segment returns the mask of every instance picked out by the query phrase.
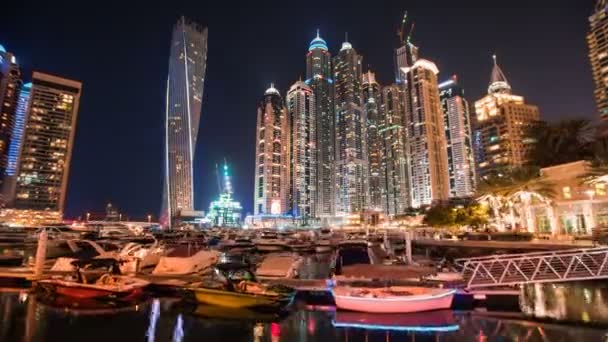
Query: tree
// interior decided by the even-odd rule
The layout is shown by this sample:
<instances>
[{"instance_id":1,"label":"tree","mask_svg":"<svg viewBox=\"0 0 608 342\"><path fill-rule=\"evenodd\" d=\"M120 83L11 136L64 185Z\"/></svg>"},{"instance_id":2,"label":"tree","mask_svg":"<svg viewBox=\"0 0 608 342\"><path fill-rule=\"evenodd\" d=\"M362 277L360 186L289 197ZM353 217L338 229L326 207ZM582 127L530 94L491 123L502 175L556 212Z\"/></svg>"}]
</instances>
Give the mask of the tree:
<instances>
[{"instance_id":1,"label":"tree","mask_svg":"<svg viewBox=\"0 0 608 342\"><path fill-rule=\"evenodd\" d=\"M581 119L571 119L550 123L540 121L529 129L527 134L529 138L527 141L533 144L528 155L530 165L541 167L546 167L581 160L587 160L593 158L594 129L589 120Z\"/></svg>"}]
</instances>

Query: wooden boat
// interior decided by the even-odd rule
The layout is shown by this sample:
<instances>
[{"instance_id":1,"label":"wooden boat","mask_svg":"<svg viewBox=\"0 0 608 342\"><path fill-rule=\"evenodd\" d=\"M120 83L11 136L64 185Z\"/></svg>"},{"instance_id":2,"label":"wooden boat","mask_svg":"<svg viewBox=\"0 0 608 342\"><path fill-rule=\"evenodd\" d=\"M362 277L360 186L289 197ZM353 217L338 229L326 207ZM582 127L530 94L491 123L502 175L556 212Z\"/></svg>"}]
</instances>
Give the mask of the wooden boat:
<instances>
[{"instance_id":1,"label":"wooden boat","mask_svg":"<svg viewBox=\"0 0 608 342\"><path fill-rule=\"evenodd\" d=\"M397 286L382 288L367 288L359 287L337 286L332 291L337 308L345 310L374 313L408 313L447 309L451 307L455 290L451 289L430 288L409 286Z\"/></svg>"},{"instance_id":2,"label":"wooden boat","mask_svg":"<svg viewBox=\"0 0 608 342\"><path fill-rule=\"evenodd\" d=\"M93 259L91 260L79 260L72 262L76 268L76 273L70 276L41 280L37 282L36 286L39 292L46 296L63 296L76 299L89 300L93 299L98 300L107 300L130 301L143 297L144 289L150 284L146 281L141 279L130 277L120 275L118 263L115 259ZM101 273L92 270L102 268L101 276L97 276ZM87 266L87 272L82 271Z\"/></svg>"},{"instance_id":3,"label":"wooden boat","mask_svg":"<svg viewBox=\"0 0 608 342\"><path fill-rule=\"evenodd\" d=\"M256 282L255 277L249 269L247 265L232 263L230 264L219 264L215 266L214 278L187 288L193 294L194 298L197 303L220 306L230 308L271 309L278 310L286 308L292 301L295 294L295 290L281 285L267 285Z\"/></svg>"},{"instance_id":4,"label":"wooden boat","mask_svg":"<svg viewBox=\"0 0 608 342\"><path fill-rule=\"evenodd\" d=\"M195 316L202 317L207 319L228 320L232 321L235 320L241 322L245 321L259 323L268 323L280 321L284 318L285 314L280 312L262 312L245 308L240 308L236 309L210 305L197 305L190 313Z\"/></svg>"}]
</instances>

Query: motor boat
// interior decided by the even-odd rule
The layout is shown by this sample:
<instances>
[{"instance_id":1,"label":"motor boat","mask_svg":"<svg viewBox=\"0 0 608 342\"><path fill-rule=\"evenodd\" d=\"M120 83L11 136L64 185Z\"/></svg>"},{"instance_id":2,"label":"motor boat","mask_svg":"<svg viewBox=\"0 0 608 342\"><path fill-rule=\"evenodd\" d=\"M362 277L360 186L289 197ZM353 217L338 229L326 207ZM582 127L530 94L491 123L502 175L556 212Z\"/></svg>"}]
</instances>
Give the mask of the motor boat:
<instances>
[{"instance_id":1,"label":"motor boat","mask_svg":"<svg viewBox=\"0 0 608 342\"><path fill-rule=\"evenodd\" d=\"M230 240L224 241L220 244L219 249L221 250L233 252L237 253L240 252L249 252L255 249L256 245L248 238L235 238L234 240Z\"/></svg>"},{"instance_id":2,"label":"motor boat","mask_svg":"<svg viewBox=\"0 0 608 342\"><path fill-rule=\"evenodd\" d=\"M89 260L76 260L72 262L76 272L67 276L62 276L41 280L36 283L36 289L42 296L47 297L63 296L79 300L133 301L143 296L145 287L150 283L141 279L121 275L117 260L113 259L91 259Z\"/></svg>"},{"instance_id":3,"label":"motor boat","mask_svg":"<svg viewBox=\"0 0 608 342\"><path fill-rule=\"evenodd\" d=\"M54 252L50 253L47 250L47 257L57 257L57 258L51 267L51 271L55 271L70 272L75 271L74 261L79 260L102 259L117 259L118 256L114 247L118 247L107 242L98 242L87 240L67 240L54 247Z\"/></svg>"},{"instance_id":4,"label":"motor boat","mask_svg":"<svg viewBox=\"0 0 608 342\"><path fill-rule=\"evenodd\" d=\"M159 262L162 256L164 256L172 249L169 249L164 245L157 241L151 244L143 244L132 242L128 243L122 248L118 254L118 258L122 261L121 270L124 273L135 273L144 268L156 266Z\"/></svg>"},{"instance_id":5,"label":"motor boat","mask_svg":"<svg viewBox=\"0 0 608 342\"><path fill-rule=\"evenodd\" d=\"M255 276L247 264L233 263L215 264L213 276L209 279L205 279L200 283L185 288L193 295L193 299L198 303L236 309L244 308L253 310L260 309L269 309L282 310L291 304L295 295L295 290L289 287L278 285L268 285L257 282Z\"/></svg>"},{"instance_id":6,"label":"motor boat","mask_svg":"<svg viewBox=\"0 0 608 342\"><path fill-rule=\"evenodd\" d=\"M259 265L256 270L256 276L263 279L290 278L296 278L298 275L300 267L303 261L302 257L294 253L273 253L266 256Z\"/></svg>"},{"instance_id":7,"label":"motor boat","mask_svg":"<svg viewBox=\"0 0 608 342\"><path fill-rule=\"evenodd\" d=\"M272 231L265 231L260 235L258 239L254 240L255 245L257 250L261 252L274 252L283 251L289 249L289 245L284 240L280 239L277 233Z\"/></svg>"},{"instance_id":8,"label":"motor boat","mask_svg":"<svg viewBox=\"0 0 608 342\"><path fill-rule=\"evenodd\" d=\"M217 251L211 250L200 250L191 256L185 255L175 255L177 250L165 256L162 256L152 272L153 275L186 275L200 273L204 273L210 270L213 265L217 263L221 254Z\"/></svg>"},{"instance_id":9,"label":"motor boat","mask_svg":"<svg viewBox=\"0 0 608 342\"><path fill-rule=\"evenodd\" d=\"M332 290L337 309L373 313L410 313L437 310L446 309L450 309L455 291L454 289L431 288L410 286L397 286L378 288L355 287L345 286L336 286Z\"/></svg>"}]
</instances>

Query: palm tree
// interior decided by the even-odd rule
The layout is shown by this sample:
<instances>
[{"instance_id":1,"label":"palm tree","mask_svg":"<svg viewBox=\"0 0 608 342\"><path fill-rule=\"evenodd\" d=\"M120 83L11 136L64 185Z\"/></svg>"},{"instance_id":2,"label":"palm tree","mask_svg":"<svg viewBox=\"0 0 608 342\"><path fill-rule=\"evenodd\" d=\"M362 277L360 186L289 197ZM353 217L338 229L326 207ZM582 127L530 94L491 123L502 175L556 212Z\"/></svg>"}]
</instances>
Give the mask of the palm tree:
<instances>
[{"instance_id":1,"label":"palm tree","mask_svg":"<svg viewBox=\"0 0 608 342\"><path fill-rule=\"evenodd\" d=\"M581 119L570 119L552 123L540 121L529 129L527 134L529 138L527 141L534 144L529 153L528 158L531 164L540 167L546 167L585 159L589 159L593 157L594 134L594 129L589 120Z\"/></svg>"},{"instance_id":2,"label":"palm tree","mask_svg":"<svg viewBox=\"0 0 608 342\"><path fill-rule=\"evenodd\" d=\"M492 208L495 215L499 213L498 221L505 216L509 216L512 226L515 222L515 210L519 208L520 212L521 224L526 227L529 231L533 229L533 222L532 205L536 203L541 203L551 207L551 201L555 196L555 192L553 184L540 176L538 168L528 166L510 170L512 171L487 177L482 177L479 189L480 196L479 200L492 198L494 201L494 205L500 205L500 208ZM500 210L505 211L509 211L507 215L500 215Z\"/></svg>"}]
</instances>

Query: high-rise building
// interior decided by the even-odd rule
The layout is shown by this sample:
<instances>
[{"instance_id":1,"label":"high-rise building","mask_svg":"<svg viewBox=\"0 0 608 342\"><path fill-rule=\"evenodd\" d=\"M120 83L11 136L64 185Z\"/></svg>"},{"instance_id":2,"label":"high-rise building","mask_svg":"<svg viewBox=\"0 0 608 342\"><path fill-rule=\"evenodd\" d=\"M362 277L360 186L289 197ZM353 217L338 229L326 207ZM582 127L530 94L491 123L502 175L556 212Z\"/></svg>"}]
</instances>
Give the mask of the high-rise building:
<instances>
[{"instance_id":1,"label":"high-rise building","mask_svg":"<svg viewBox=\"0 0 608 342\"><path fill-rule=\"evenodd\" d=\"M381 120L380 113L381 93L379 84L375 78L375 74L369 71L363 75L362 82L363 94L364 112L367 119L367 137L368 172L369 178L368 182L369 190L369 202L367 208L379 211L383 211L384 206L382 200L384 187L384 178L382 174L382 165L383 143L379 132Z\"/></svg>"},{"instance_id":2,"label":"high-rise building","mask_svg":"<svg viewBox=\"0 0 608 342\"><path fill-rule=\"evenodd\" d=\"M279 91L272 85L265 92L257 107L256 150L255 181L254 196L254 215L280 215L287 214L289 207L289 159L290 143L289 118Z\"/></svg>"},{"instance_id":3,"label":"high-rise building","mask_svg":"<svg viewBox=\"0 0 608 342\"><path fill-rule=\"evenodd\" d=\"M173 29L170 53L166 95L164 188L162 209L160 217L161 224L171 227L174 219L180 216L180 213L194 210L193 163L201 113L207 53L207 29L198 24L181 17Z\"/></svg>"},{"instance_id":4,"label":"high-rise building","mask_svg":"<svg viewBox=\"0 0 608 342\"><path fill-rule=\"evenodd\" d=\"M394 83L393 85L385 86L382 90L381 119L380 128L379 132L383 141L383 148L381 170L383 177L384 188L383 193L384 211L390 216L394 216L402 214L410 207L410 195L408 183L408 164L406 152L406 135L404 122L405 118L404 96L403 87Z\"/></svg>"},{"instance_id":5,"label":"high-rise building","mask_svg":"<svg viewBox=\"0 0 608 342\"><path fill-rule=\"evenodd\" d=\"M531 145L526 143L526 132L540 117L538 106L527 104L522 96L513 95L510 84L496 61L496 56L494 56L494 64L487 96L475 102L476 119L475 123L474 140L478 177L483 177L492 173L499 174L504 170L525 165Z\"/></svg>"},{"instance_id":6,"label":"high-rise building","mask_svg":"<svg viewBox=\"0 0 608 342\"><path fill-rule=\"evenodd\" d=\"M608 4L606 0L597 0L594 13L589 17L590 25L590 29L587 35L587 39L589 50L589 54L595 86L595 98L598 111L602 118L608 118L608 26Z\"/></svg>"},{"instance_id":7,"label":"high-rise building","mask_svg":"<svg viewBox=\"0 0 608 342\"><path fill-rule=\"evenodd\" d=\"M334 174L335 142L334 138L335 124L333 94L333 84L331 64L331 56L326 43L317 33L317 37L311 41L306 58L306 82L312 89L315 100L316 143L317 163L316 176L317 184L316 188L317 196L315 213L316 217L332 217L335 213L335 179Z\"/></svg>"},{"instance_id":8,"label":"high-rise building","mask_svg":"<svg viewBox=\"0 0 608 342\"><path fill-rule=\"evenodd\" d=\"M405 59L407 66L400 69L402 76L405 95L405 118L407 153L409 160L409 180L411 196L411 206L416 207L429 205L438 200L447 200L449 188L445 134L443 116L439 95L437 75L440 71L432 61L418 58L418 49L408 39L404 43L406 54Z\"/></svg>"},{"instance_id":9,"label":"high-rise building","mask_svg":"<svg viewBox=\"0 0 608 342\"><path fill-rule=\"evenodd\" d=\"M464 91L458 82L455 75L449 80L444 82L439 85L440 97L442 106L447 148L447 155L449 178L449 196L455 198L460 198L473 196L475 192L476 179L474 153L473 148L469 106L464 96Z\"/></svg>"},{"instance_id":10,"label":"high-rise building","mask_svg":"<svg viewBox=\"0 0 608 342\"><path fill-rule=\"evenodd\" d=\"M218 199L210 203L207 217L211 222L212 225L218 227L240 227L241 223L242 207L238 201L233 200L232 195L233 194L232 183L230 179L229 169L226 161L223 166L223 186L220 190L220 194ZM219 179L219 170L217 170L218 174Z\"/></svg>"},{"instance_id":11,"label":"high-rise building","mask_svg":"<svg viewBox=\"0 0 608 342\"><path fill-rule=\"evenodd\" d=\"M16 170L18 176L16 182L14 199L9 205L17 209L58 212L60 217L63 212L76 126L82 83L39 72L33 72L29 106L20 103L20 109L25 105L27 109L22 137L19 160Z\"/></svg>"},{"instance_id":12,"label":"high-rise building","mask_svg":"<svg viewBox=\"0 0 608 342\"><path fill-rule=\"evenodd\" d=\"M8 177L6 176L9 159L9 148L11 141L16 112L18 105L22 83L20 69L15 56L11 53L6 51L4 47L0 44L0 189L4 188ZM3 197L4 190L0 194L0 205L6 205L7 199Z\"/></svg>"},{"instance_id":13,"label":"high-rise building","mask_svg":"<svg viewBox=\"0 0 608 342\"><path fill-rule=\"evenodd\" d=\"M5 173L5 178L2 189L5 204L9 204L13 202L15 194L15 189L17 178L17 174L23 142L23 136L25 129L25 125L28 118L30 103L32 83L30 82L23 85L20 92L18 102L15 113L13 129L11 136L10 144L8 150L8 161Z\"/></svg>"},{"instance_id":14,"label":"high-rise building","mask_svg":"<svg viewBox=\"0 0 608 342\"><path fill-rule=\"evenodd\" d=\"M345 40L339 52L333 59L334 91L335 123L335 144L336 148L335 159L336 185L336 215L343 216L364 211L368 206L368 169L366 129L367 120L363 106L361 82L362 78L361 58L349 42Z\"/></svg>"},{"instance_id":15,"label":"high-rise building","mask_svg":"<svg viewBox=\"0 0 608 342\"><path fill-rule=\"evenodd\" d=\"M300 80L291 86L287 94L287 105L290 127L290 152L291 164L289 169L291 214L295 217L316 218L317 184L317 144L315 104L313 89Z\"/></svg>"}]
</instances>

